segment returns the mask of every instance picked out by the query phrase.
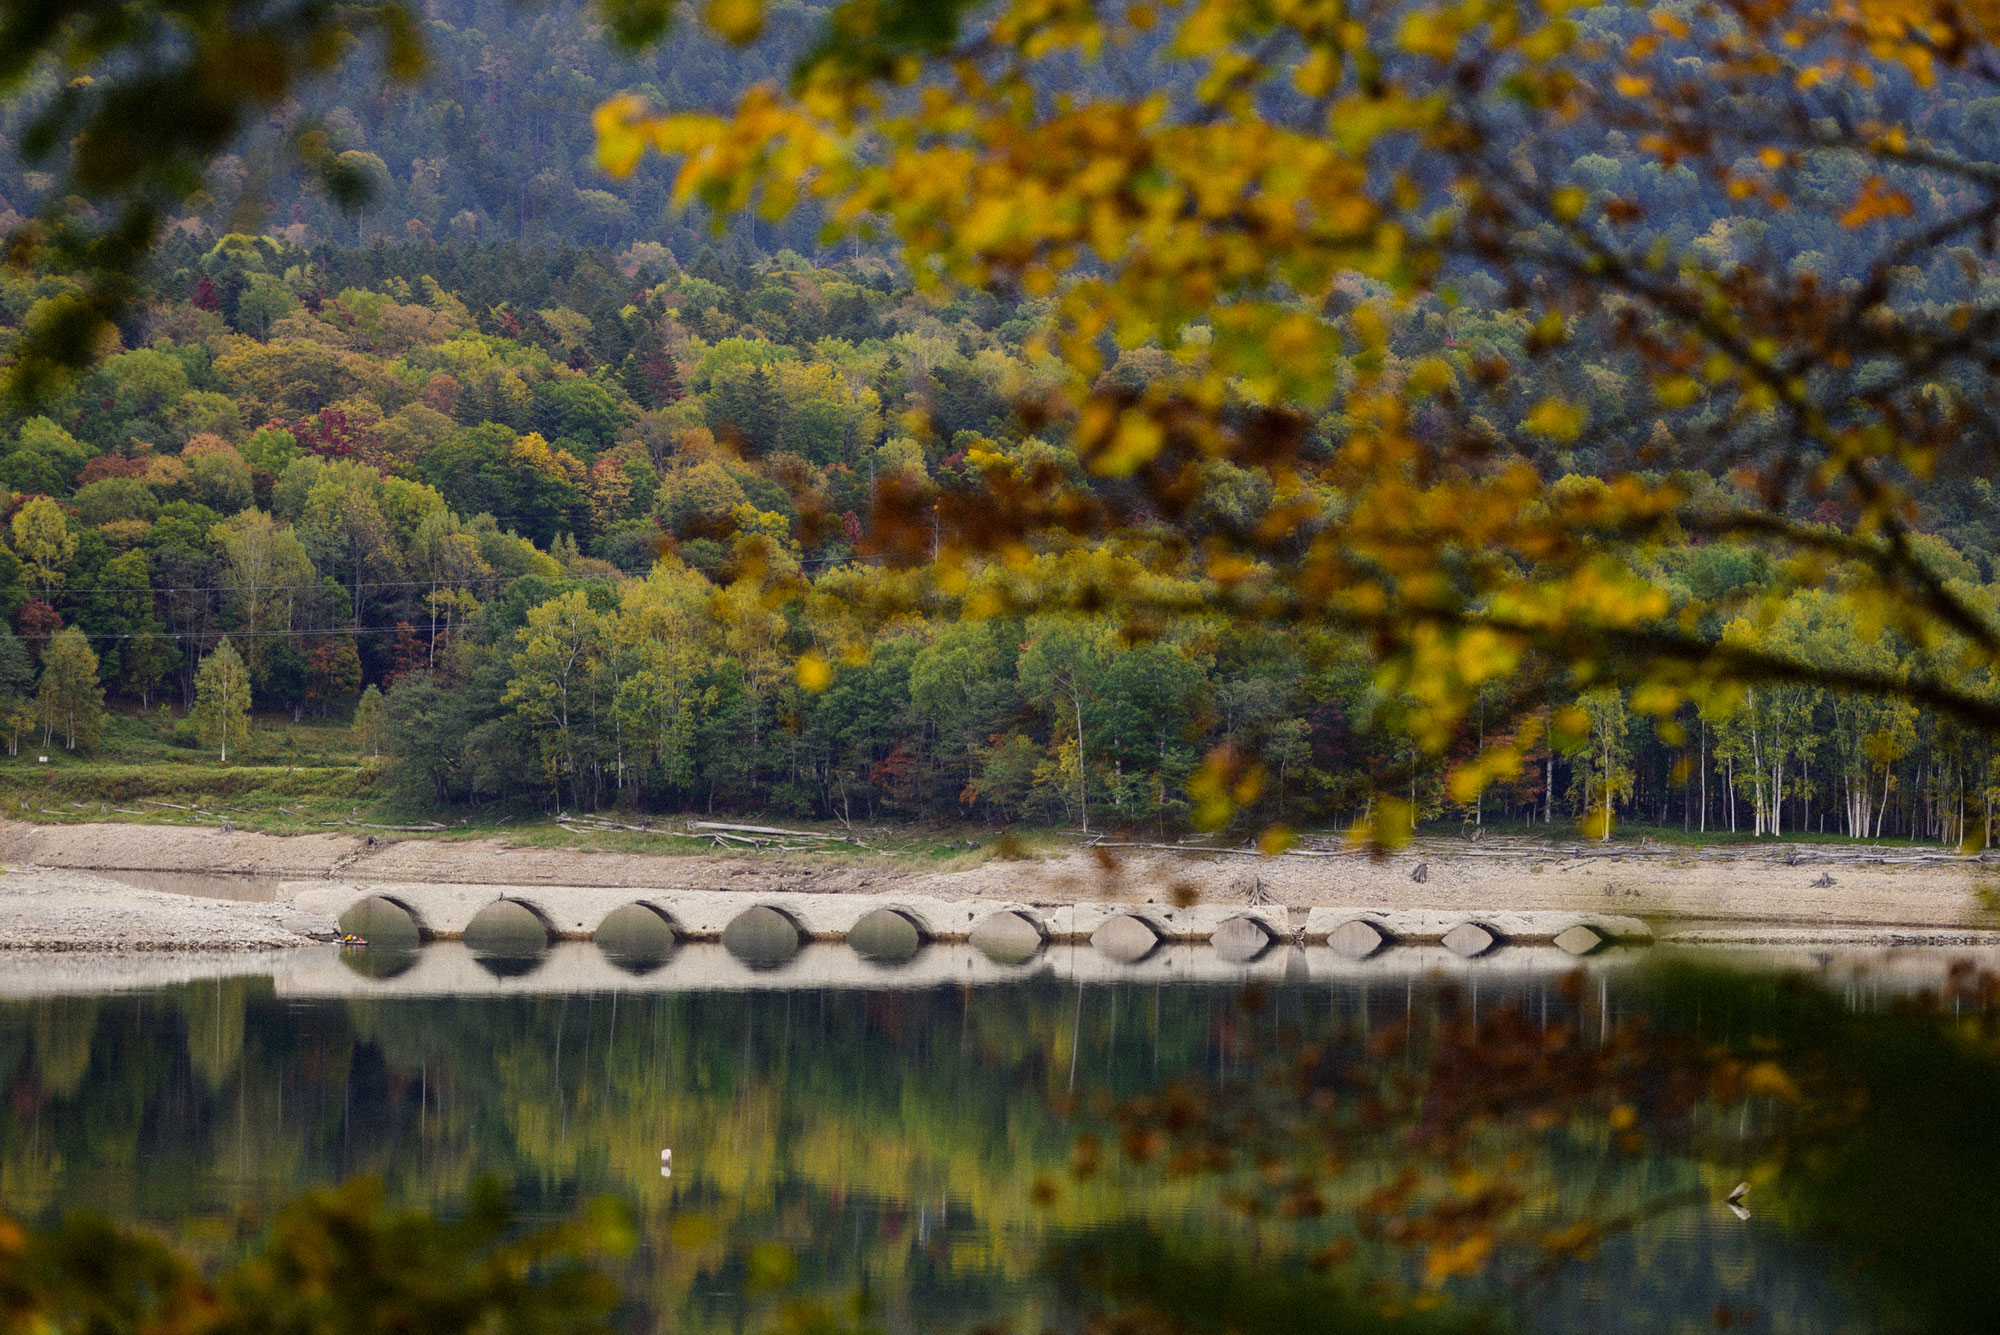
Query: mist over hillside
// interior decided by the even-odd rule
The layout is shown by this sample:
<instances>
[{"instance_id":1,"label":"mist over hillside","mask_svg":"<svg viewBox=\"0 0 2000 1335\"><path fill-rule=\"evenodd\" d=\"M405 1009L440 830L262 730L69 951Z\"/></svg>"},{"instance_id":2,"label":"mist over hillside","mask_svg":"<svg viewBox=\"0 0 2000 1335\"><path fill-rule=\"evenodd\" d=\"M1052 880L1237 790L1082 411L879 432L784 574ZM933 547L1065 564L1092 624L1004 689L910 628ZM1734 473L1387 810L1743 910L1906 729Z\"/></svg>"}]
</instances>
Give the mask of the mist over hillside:
<instances>
[{"instance_id":1,"label":"mist over hillside","mask_svg":"<svg viewBox=\"0 0 2000 1335\"><path fill-rule=\"evenodd\" d=\"M177 224L183 235L211 240L227 231L270 231L293 240L361 244L384 238L624 246L647 239L692 255L716 237L707 214L676 215L669 202L672 165L652 162L622 181L608 177L594 165L591 113L606 97L632 91L663 107L724 110L757 81L782 81L793 57L823 22L824 7L790 2L771 9L765 41L741 49L716 40L697 24L681 23L664 41L636 54L610 40L592 6L571 0L528 6L482 0L428 0L420 6L429 67L414 83L385 80L376 61L357 51L327 83L314 85L214 166L208 189L188 200ZM0 223L36 212L57 187L50 171L29 169L15 151L24 126L57 85L47 72L24 95L0 103ZM288 136L316 125L330 135L334 151L357 155L373 187L366 207L346 213L292 160ZM803 214L780 224L735 225L746 247L811 249L817 225Z\"/></svg>"}]
</instances>

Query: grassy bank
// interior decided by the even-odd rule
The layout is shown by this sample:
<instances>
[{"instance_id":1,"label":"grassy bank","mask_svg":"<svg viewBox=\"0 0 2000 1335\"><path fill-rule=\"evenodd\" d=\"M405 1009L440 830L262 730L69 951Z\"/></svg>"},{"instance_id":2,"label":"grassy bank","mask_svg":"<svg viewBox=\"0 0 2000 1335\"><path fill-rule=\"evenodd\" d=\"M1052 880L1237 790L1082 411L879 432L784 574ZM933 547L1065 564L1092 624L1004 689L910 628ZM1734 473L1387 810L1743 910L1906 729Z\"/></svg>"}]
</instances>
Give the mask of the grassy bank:
<instances>
[{"instance_id":1,"label":"grassy bank","mask_svg":"<svg viewBox=\"0 0 2000 1335\"><path fill-rule=\"evenodd\" d=\"M381 762L359 752L345 721L309 720L294 723L289 714L260 717L247 743L224 766L215 752L193 746L184 720L157 712L109 714L102 743L91 752L64 750L59 737L46 747L39 736L22 739L16 755L0 754L0 808L14 818L39 821L128 820L184 824L203 819L192 806L250 828L280 830L315 828L315 823L340 818L379 819L384 808L380 795Z\"/></svg>"},{"instance_id":2,"label":"grassy bank","mask_svg":"<svg viewBox=\"0 0 2000 1335\"><path fill-rule=\"evenodd\" d=\"M177 826L220 826L225 820L241 830L280 834L335 831L398 838L451 839L501 837L521 846L579 848L621 853L712 854L719 851L714 839L685 833L690 816L605 815L610 820L658 827L649 831L585 830L559 824L548 809L505 803L439 813L412 808L390 796L385 783L386 761L361 750L345 720L293 720L289 714L258 715L248 741L223 764L215 751L192 746L185 722L165 712L109 714L103 742L90 753L40 745L40 737L24 738L14 756L0 750L0 816L37 823L70 824L109 821ZM829 842L813 855L838 859L893 857L941 869L974 864L995 856L1051 856L1075 846L1076 836L1058 830L1001 834L980 826L871 825L854 830L862 845ZM844 836L849 830L838 822L732 815L715 818ZM761 853L781 850L732 844L728 852Z\"/></svg>"},{"instance_id":3,"label":"grassy bank","mask_svg":"<svg viewBox=\"0 0 2000 1335\"><path fill-rule=\"evenodd\" d=\"M289 714L259 715L248 740L224 765L214 751L195 745L186 722L166 711L111 713L101 745L91 753L39 746L40 737L24 739L14 756L0 751L0 815L38 823L131 822L179 826L232 824L241 829L282 834L335 830L397 838L461 839L500 836L522 846L576 848L625 853L697 854L778 852L779 848L724 844L685 832L692 815L606 814L614 822L653 825L649 830L581 829L559 824L548 809L516 802L438 812L415 809L392 798L384 781L386 761L361 749L345 719L292 719ZM853 831L863 846L828 842L812 855L835 859L892 857L938 869L975 865L995 857L1056 857L1078 846L1076 831L1050 829L997 831L979 824L871 824ZM1627 821L1615 829L1610 845L1751 846L1779 842L1740 830L1699 832ZM1524 838L1566 844L1584 841L1574 824L1487 822L1482 838ZM717 818L836 835L850 832L836 821L720 814ZM1836 833L1786 832L1781 842L1938 846L1894 837L1860 842ZM1417 833L1426 838L1471 838L1476 828L1453 820L1428 823Z\"/></svg>"}]
</instances>

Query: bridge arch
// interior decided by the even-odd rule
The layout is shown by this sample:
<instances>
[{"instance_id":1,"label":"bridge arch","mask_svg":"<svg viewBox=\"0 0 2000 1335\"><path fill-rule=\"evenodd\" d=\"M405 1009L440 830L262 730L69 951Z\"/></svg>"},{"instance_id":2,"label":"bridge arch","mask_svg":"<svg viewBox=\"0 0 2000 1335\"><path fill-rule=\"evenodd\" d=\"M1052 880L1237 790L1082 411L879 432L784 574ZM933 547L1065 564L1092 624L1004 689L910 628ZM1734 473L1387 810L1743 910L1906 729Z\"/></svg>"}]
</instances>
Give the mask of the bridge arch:
<instances>
[{"instance_id":1,"label":"bridge arch","mask_svg":"<svg viewBox=\"0 0 2000 1335\"><path fill-rule=\"evenodd\" d=\"M721 942L731 955L753 968L775 968L787 963L798 954L808 939L808 934L796 916L779 905L759 903L750 906L733 918L721 932Z\"/></svg>"},{"instance_id":2,"label":"bridge arch","mask_svg":"<svg viewBox=\"0 0 2000 1335\"><path fill-rule=\"evenodd\" d=\"M884 905L876 907L852 924L846 936L847 943L858 954L873 963L884 965L896 965L908 962L919 952L929 936L916 916L900 906Z\"/></svg>"},{"instance_id":3,"label":"bridge arch","mask_svg":"<svg viewBox=\"0 0 2000 1335\"><path fill-rule=\"evenodd\" d=\"M640 975L651 972L665 964L677 950L683 937L671 913L659 905L645 900L639 900L615 908L603 917L592 934L599 951L615 966L627 972Z\"/></svg>"},{"instance_id":4,"label":"bridge arch","mask_svg":"<svg viewBox=\"0 0 2000 1335\"><path fill-rule=\"evenodd\" d=\"M436 940L437 934L419 910L404 897L392 894L370 893L359 897L338 916L337 926L342 934L374 939L379 938L388 943L403 935L399 922L389 914L400 914L418 944Z\"/></svg>"}]
</instances>

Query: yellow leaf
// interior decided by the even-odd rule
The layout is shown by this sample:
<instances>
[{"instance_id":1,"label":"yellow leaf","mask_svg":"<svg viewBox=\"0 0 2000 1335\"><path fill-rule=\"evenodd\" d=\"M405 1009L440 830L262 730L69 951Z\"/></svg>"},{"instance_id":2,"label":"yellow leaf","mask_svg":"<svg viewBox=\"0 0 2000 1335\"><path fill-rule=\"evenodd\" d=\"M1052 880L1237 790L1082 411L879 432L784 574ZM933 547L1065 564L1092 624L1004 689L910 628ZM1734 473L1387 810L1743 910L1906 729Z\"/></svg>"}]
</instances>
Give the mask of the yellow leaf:
<instances>
[{"instance_id":1,"label":"yellow leaf","mask_svg":"<svg viewBox=\"0 0 2000 1335\"><path fill-rule=\"evenodd\" d=\"M1421 396L1434 396L1456 387L1456 376L1450 364L1441 358L1432 357L1421 360L1410 371L1408 384L1412 392Z\"/></svg>"},{"instance_id":2,"label":"yellow leaf","mask_svg":"<svg viewBox=\"0 0 2000 1335\"><path fill-rule=\"evenodd\" d=\"M1406 800L1381 795L1373 806L1371 837L1376 844L1388 848L1398 848L1407 843L1412 835L1413 808Z\"/></svg>"},{"instance_id":3,"label":"yellow leaf","mask_svg":"<svg viewBox=\"0 0 2000 1335\"><path fill-rule=\"evenodd\" d=\"M1435 1287L1454 1277L1475 1275L1482 1270L1494 1244L1492 1234L1481 1231L1451 1245L1434 1247L1427 1253L1423 1265L1423 1276L1426 1284Z\"/></svg>"},{"instance_id":4,"label":"yellow leaf","mask_svg":"<svg viewBox=\"0 0 2000 1335\"><path fill-rule=\"evenodd\" d=\"M1588 420L1588 413L1581 407L1556 398L1542 400L1530 413L1523 423L1524 429L1559 443L1572 443L1580 436Z\"/></svg>"},{"instance_id":5,"label":"yellow leaf","mask_svg":"<svg viewBox=\"0 0 2000 1335\"><path fill-rule=\"evenodd\" d=\"M1386 346L1388 339L1388 326L1380 310L1372 304L1365 304L1355 308L1350 317L1350 323L1363 346L1371 350L1378 350Z\"/></svg>"},{"instance_id":6,"label":"yellow leaf","mask_svg":"<svg viewBox=\"0 0 2000 1335\"><path fill-rule=\"evenodd\" d=\"M1399 36L1400 45L1410 52L1427 55L1439 60L1451 60L1456 53L1460 33L1443 15L1420 12L1406 17Z\"/></svg>"},{"instance_id":7,"label":"yellow leaf","mask_svg":"<svg viewBox=\"0 0 2000 1335\"><path fill-rule=\"evenodd\" d=\"M1566 52L1574 44L1576 33L1575 25L1567 20L1554 20L1525 36L1519 43L1520 52L1530 61L1539 62L1552 61Z\"/></svg>"},{"instance_id":8,"label":"yellow leaf","mask_svg":"<svg viewBox=\"0 0 2000 1335\"><path fill-rule=\"evenodd\" d=\"M1254 764L1238 778L1230 790L1231 797L1237 806L1248 806L1255 802L1262 792L1264 787L1266 776L1263 766Z\"/></svg>"},{"instance_id":9,"label":"yellow leaf","mask_svg":"<svg viewBox=\"0 0 2000 1335\"><path fill-rule=\"evenodd\" d=\"M1283 853L1297 843L1296 837L1291 830L1281 825L1274 825L1263 832L1259 839L1259 850L1267 855L1274 856Z\"/></svg>"},{"instance_id":10,"label":"yellow leaf","mask_svg":"<svg viewBox=\"0 0 2000 1335\"><path fill-rule=\"evenodd\" d=\"M1784 1102L1796 1102L1801 1095L1794 1081L1773 1061L1764 1061L1752 1066L1744 1075L1744 1087L1748 1092L1768 1095Z\"/></svg>"},{"instance_id":11,"label":"yellow leaf","mask_svg":"<svg viewBox=\"0 0 2000 1335\"><path fill-rule=\"evenodd\" d=\"M620 178L631 175L651 141L651 119L643 101L631 94L608 99L592 114L597 143L596 155L599 166L609 175Z\"/></svg>"},{"instance_id":12,"label":"yellow leaf","mask_svg":"<svg viewBox=\"0 0 2000 1335\"><path fill-rule=\"evenodd\" d=\"M1551 741L1559 749L1568 749L1588 737L1591 724L1588 712L1572 704L1556 711L1551 721Z\"/></svg>"},{"instance_id":13,"label":"yellow leaf","mask_svg":"<svg viewBox=\"0 0 2000 1335\"><path fill-rule=\"evenodd\" d=\"M1682 409L1693 403L1701 394L1699 382L1685 375L1665 376L1655 383L1656 398L1663 407L1672 410Z\"/></svg>"},{"instance_id":14,"label":"yellow leaf","mask_svg":"<svg viewBox=\"0 0 2000 1335\"><path fill-rule=\"evenodd\" d=\"M799 685L805 690L816 693L824 691L830 686L832 679L832 667L825 658L816 653L808 653L799 659L796 666L796 677Z\"/></svg>"},{"instance_id":15,"label":"yellow leaf","mask_svg":"<svg viewBox=\"0 0 2000 1335\"><path fill-rule=\"evenodd\" d=\"M709 0L703 15L707 25L726 40L739 45L753 41L763 32L764 12L761 0Z\"/></svg>"},{"instance_id":16,"label":"yellow leaf","mask_svg":"<svg viewBox=\"0 0 2000 1335\"><path fill-rule=\"evenodd\" d=\"M1853 204L1839 216L1842 227L1856 229L1883 218L1908 215L1915 211L1909 197L1899 190L1891 188L1880 175L1867 178Z\"/></svg>"},{"instance_id":17,"label":"yellow leaf","mask_svg":"<svg viewBox=\"0 0 2000 1335\"><path fill-rule=\"evenodd\" d=\"M1126 476L1156 457L1165 442L1165 434L1159 423L1143 413L1130 410L1122 415L1107 449L1093 461L1094 470L1106 476L1119 477Z\"/></svg>"}]
</instances>

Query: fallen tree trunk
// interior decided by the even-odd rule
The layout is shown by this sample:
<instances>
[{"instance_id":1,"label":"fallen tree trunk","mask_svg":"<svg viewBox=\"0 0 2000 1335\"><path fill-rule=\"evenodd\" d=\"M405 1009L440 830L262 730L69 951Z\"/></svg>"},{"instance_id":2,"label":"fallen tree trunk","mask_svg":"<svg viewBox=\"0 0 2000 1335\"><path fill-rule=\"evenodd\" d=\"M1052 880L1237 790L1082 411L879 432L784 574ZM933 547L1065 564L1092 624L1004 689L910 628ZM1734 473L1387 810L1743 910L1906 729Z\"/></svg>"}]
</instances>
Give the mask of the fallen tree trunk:
<instances>
[{"instance_id":1,"label":"fallen tree trunk","mask_svg":"<svg viewBox=\"0 0 2000 1335\"><path fill-rule=\"evenodd\" d=\"M691 832L709 834L720 832L790 838L801 838L834 842L858 842L852 835L834 834L775 827L706 821L690 822L688 828Z\"/></svg>"},{"instance_id":2,"label":"fallen tree trunk","mask_svg":"<svg viewBox=\"0 0 2000 1335\"><path fill-rule=\"evenodd\" d=\"M1085 848L1157 850L1191 854L1221 854L1256 857L1285 856L1314 857L1344 857L1357 855L1349 852L1290 848L1273 855L1258 849L1229 848L1203 845L1093 840L1083 844Z\"/></svg>"}]
</instances>

